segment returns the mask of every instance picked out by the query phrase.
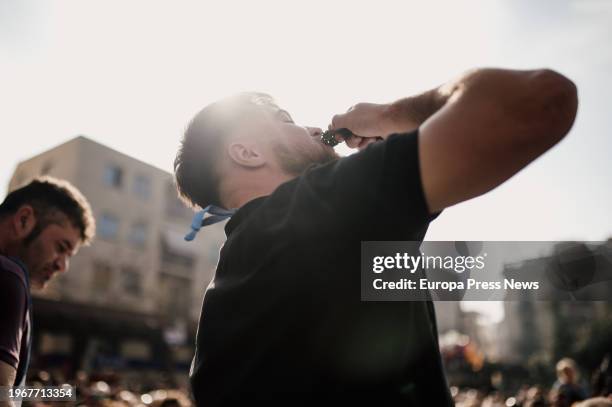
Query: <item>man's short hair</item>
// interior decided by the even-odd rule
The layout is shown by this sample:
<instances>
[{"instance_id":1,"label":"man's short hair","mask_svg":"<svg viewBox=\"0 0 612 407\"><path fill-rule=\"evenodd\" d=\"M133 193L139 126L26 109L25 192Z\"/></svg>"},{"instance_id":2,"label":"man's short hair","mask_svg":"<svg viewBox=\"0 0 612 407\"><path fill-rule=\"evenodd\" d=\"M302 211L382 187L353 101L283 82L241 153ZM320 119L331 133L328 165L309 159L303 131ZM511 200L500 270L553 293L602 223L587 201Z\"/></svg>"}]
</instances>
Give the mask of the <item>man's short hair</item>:
<instances>
[{"instance_id":1,"label":"man's short hair","mask_svg":"<svg viewBox=\"0 0 612 407\"><path fill-rule=\"evenodd\" d=\"M89 203L79 190L67 181L45 176L36 178L26 185L10 192L0 205L0 219L13 214L24 205L30 205L33 209L37 220L35 228L26 239L26 243L34 240L48 225L58 223L66 219L61 217L62 213L80 232L81 243L88 246L95 234L95 222Z\"/></svg>"},{"instance_id":2,"label":"man's short hair","mask_svg":"<svg viewBox=\"0 0 612 407\"><path fill-rule=\"evenodd\" d=\"M174 162L175 179L179 196L191 208L199 207L203 208L211 204L221 206L219 187L220 175L217 170L217 166L224 140L246 117L255 112L260 111L261 107L278 110L278 107L271 96L264 93L249 92L238 94L216 102L207 106L196 115L188 125Z\"/></svg>"}]
</instances>

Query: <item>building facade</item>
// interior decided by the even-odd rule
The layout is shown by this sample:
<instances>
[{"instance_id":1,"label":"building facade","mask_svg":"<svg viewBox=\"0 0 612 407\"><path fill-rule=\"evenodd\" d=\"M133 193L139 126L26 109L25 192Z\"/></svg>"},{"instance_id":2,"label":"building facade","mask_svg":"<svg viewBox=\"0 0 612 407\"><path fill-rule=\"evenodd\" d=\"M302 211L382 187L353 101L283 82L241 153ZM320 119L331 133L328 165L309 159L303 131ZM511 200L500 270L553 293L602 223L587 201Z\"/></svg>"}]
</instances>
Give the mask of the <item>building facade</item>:
<instances>
[{"instance_id":1,"label":"building facade","mask_svg":"<svg viewBox=\"0 0 612 407\"><path fill-rule=\"evenodd\" d=\"M550 364L574 351L581 337L593 323L607 319L612 309L608 299L612 288L612 238L604 242L591 242L587 244L576 242L562 242L555 245L550 255L527 260L514 264L505 265L503 273L505 278L517 278L523 281L533 279L543 282L540 295L552 299L554 289L556 301L542 300L536 297L528 301L519 301L510 297L504 303L505 320L499 325L498 346L502 359L507 362L518 363L538 362Z\"/></svg>"},{"instance_id":2,"label":"building facade","mask_svg":"<svg viewBox=\"0 0 612 407\"><path fill-rule=\"evenodd\" d=\"M192 242L184 241L183 236L188 232L193 212L179 202L171 174L86 138L80 136L18 164L9 185L11 191L37 175L48 175L67 180L81 190L91 204L97 224L97 237L91 246L82 248L71 261L69 272L55 279L44 292L36 295L34 307L35 325L44 328L36 333L35 342L39 358L68 359L73 370L107 362L111 364L159 367L159 358L152 357L168 344L171 355L164 363L186 368L191 358L193 337L200 311L203 294L213 275L224 233L222 224L209 227Z\"/></svg>"}]
</instances>

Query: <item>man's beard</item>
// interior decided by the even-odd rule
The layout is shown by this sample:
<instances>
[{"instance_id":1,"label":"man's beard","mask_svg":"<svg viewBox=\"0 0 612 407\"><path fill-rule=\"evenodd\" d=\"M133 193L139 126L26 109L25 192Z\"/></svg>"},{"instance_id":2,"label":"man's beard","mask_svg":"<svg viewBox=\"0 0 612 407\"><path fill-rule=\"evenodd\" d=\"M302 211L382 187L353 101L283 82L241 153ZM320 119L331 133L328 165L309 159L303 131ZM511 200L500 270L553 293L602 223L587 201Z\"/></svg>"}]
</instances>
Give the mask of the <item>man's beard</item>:
<instances>
[{"instance_id":1,"label":"man's beard","mask_svg":"<svg viewBox=\"0 0 612 407\"><path fill-rule=\"evenodd\" d=\"M32 240L26 238L21 244L17 256L25 265L28 273L31 287L37 290L43 289L48 280L42 277L44 274L44 267L37 255L40 251L40 247L39 242L36 238Z\"/></svg>"},{"instance_id":2,"label":"man's beard","mask_svg":"<svg viewBox=\"0 0 612 407\"><path fill-rule=\"evenodd\" d=\"M278 143L274 148L275 152L277 155L282 170L288 174L295 176L299 176L300 175L309 168L313 166L326 164L334 161L340 158L333 150L322 146L322 148L316 150L308 151L305 149L292 151L286 146L280 143Z\"/></svg>"}]
</instances>

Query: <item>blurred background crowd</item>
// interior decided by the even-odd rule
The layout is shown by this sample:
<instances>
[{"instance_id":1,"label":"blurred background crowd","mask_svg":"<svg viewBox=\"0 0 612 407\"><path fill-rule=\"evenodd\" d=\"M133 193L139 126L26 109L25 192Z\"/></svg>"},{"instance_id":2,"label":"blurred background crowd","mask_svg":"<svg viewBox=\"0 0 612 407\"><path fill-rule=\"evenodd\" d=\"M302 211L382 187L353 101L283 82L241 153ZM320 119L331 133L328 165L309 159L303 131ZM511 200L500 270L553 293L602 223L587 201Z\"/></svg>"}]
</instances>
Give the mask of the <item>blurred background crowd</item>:
<instances>
[{"instance_id":1,"label":"blurred background crowd","mask_svg":"<svg viewBox=\"0 0 612 407\"><path fill-rule=\"evenodd\" d=\"M518 372L504 374L499 370L502 366L489 366L486 372L474 372L470 361L466 359L459 360L456 355L451 356L451 361L446 353L446 361L454 374L461 373L471 378L473 387L451 384L451 391L457 407L612 407L612 367L610 356L606 356L598 368L591 372L583 371L572 358L563 358L546 373L557 375L553 382L539 383L521 375L515 376ZM76 389L76 402L27 402L23 404L37 407L62 406L165 407L186 407L194 405L185 383L179 384L168 376L157 372L142 372L136 375L126 375L110 369L88 373L79 370L74 377L67 379L58 371L52 374L44 370L35 370L31 372L28 382L33 386L60 386L68 384ZM482 381L479 385L474 384L474 379Z\"/></svg>"}]
</instances>

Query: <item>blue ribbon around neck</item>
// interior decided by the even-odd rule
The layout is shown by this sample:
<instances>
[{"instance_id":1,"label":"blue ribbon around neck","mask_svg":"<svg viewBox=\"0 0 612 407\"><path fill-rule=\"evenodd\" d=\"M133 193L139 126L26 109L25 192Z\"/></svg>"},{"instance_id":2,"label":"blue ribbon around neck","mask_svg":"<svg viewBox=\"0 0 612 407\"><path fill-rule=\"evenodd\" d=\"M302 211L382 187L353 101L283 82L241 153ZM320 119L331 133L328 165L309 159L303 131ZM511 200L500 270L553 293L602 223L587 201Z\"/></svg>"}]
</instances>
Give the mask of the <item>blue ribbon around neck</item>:
<instances>
[{"instance_id":1,"label":"blue ribbon around neck","mask_svg":"<svg viewBox=\"0 0 612 407\"><path fill-rule=\"evenodd\" d=\"M223 221L231 217L238 209L225 209L213 205L209 205L201 211L197 212L194 216L191 225L191 231L185 235L184 240L189 241L194 240L201 228L207 226ZM210 216L206 217L207 212Z\"/></svg>"}]
</instances>

